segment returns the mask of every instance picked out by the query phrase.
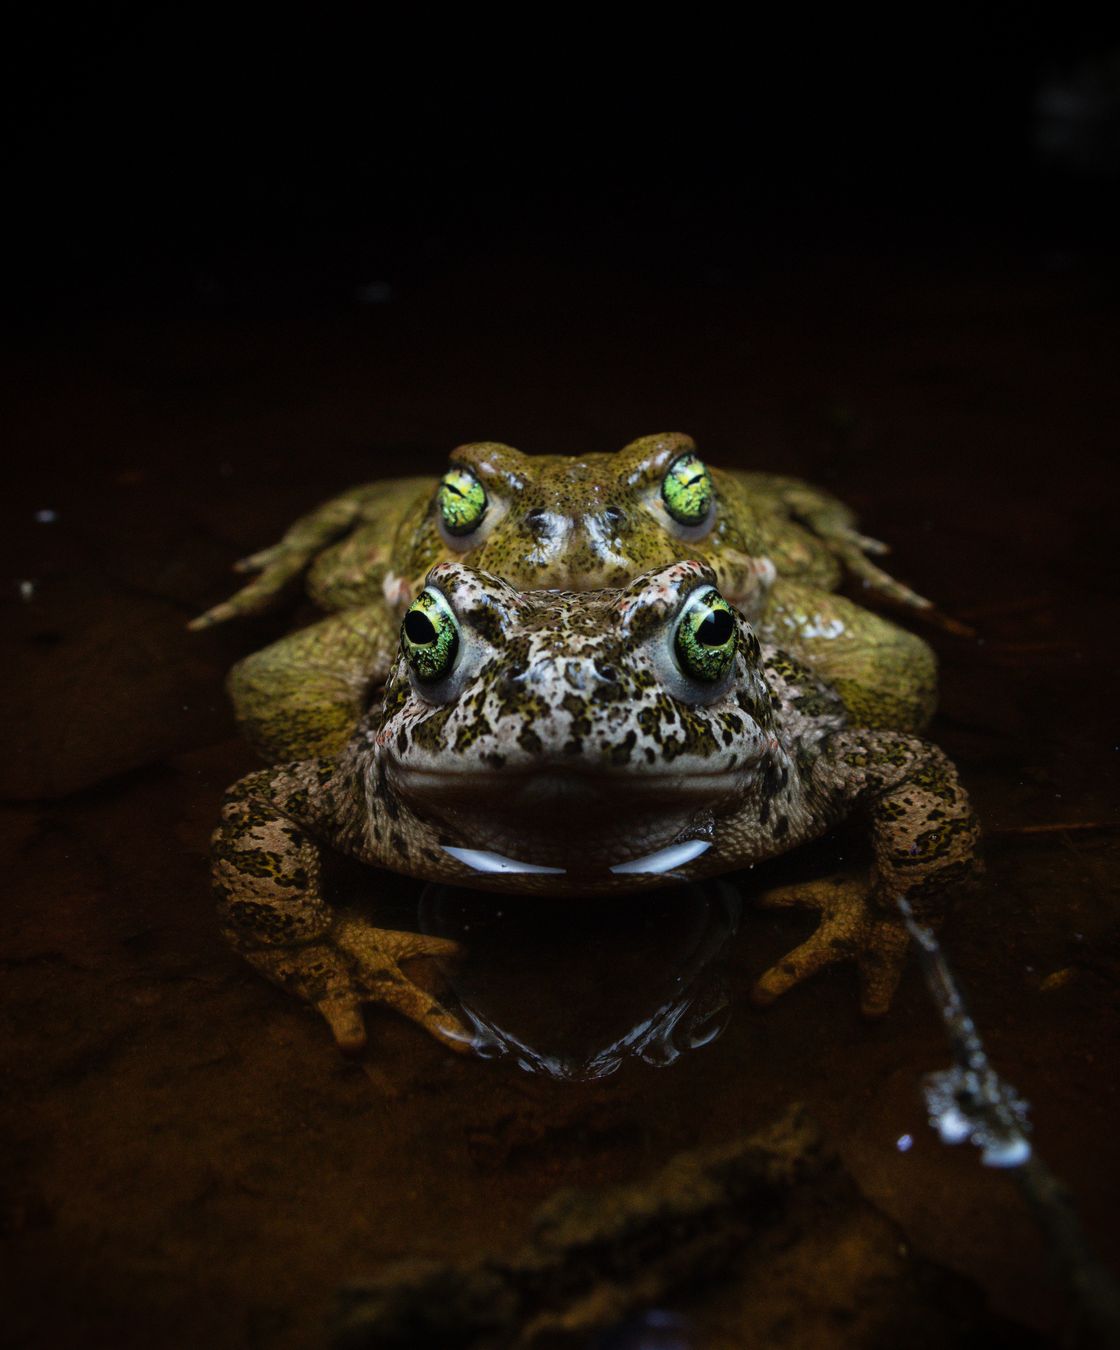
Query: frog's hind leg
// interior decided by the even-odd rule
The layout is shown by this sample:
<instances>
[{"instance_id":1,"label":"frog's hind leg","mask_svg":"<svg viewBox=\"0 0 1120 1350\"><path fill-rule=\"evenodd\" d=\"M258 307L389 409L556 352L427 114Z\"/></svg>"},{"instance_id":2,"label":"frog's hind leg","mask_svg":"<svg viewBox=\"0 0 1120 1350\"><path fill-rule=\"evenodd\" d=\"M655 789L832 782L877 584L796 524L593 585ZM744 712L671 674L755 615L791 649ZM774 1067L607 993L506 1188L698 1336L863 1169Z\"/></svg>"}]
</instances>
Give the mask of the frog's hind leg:
<instances>
[{"instance_id":1,"label":"frog's hind leg","mask_svg":"<svg viewBox=\"0 0 1120 1350\"><path fill-rule=\"evenodd\" d=\"M932 609L932 602L892 576L872 561L869 555L882 556L890 552L890 546L859 531L854 513L838 498L800 479L780 475L740 472L734 476L754 501L769 501L804 526L825 544L851 575L869 589L907 607L923 610Z\"/></svg>"},{"instance_id":2,"label":"frog's hind leg","mask_svg":"<svg viewBox=\"0 0 1120 1350\"><path fill-rule=\"evenodd\" d=\"M234 566L238 572L259 574L227 600L213 607L190 622L189 629L199 630L236 618L263 613L271 609L304 572L315 557L332 542L350 530L365 513L371 500L376 498L378 485L365 485L350 490L330 500L296 521L277 543L237 562Z\"/></svg>"},{"instance_id":3,"label":"frog's hind leg","mask_svg":"<svg viewBox=\"0 0 1120 1350\"><path fill-rule=\"evenodd\" d=\"M224 934L238 953L269 979L314 1007L325 1018L340 1049L355 1054L367 1044L362 1008L366 1002L389 1006L417 1023L447 1047L461 1053L471 1049L472 1034L454 1015L401 971L401 963L414 958L453 955L458 944L424 935L380 929L356 914L338 914L323 901L320 886L320 844L294 816L311 811L310 803L329 789L330 769L315 761L261 772L242 780L228 793L212 846L213 877Z\"/></svg>"},{"instance_id":4,"label":"frog's hind leg","mask_svg":"<svg viewBox=\"0 0 1120 1350\"><path fill-rule=\"evenodd\" d=\"M760 630L764 637L799 657L840 695L855 726L919 732L926 726L937 704L937 664L932 648L920 638L883 617L861 607L842 596L801 584L779 580L774 586Z\"/></svg>"},{"instance_id":5,"label":"frog's hind leg","mask_svg":"<svg viewBox=\"0 0 1120 1350\"><path fill-rule=\"evenodd\" d=\"M269 762L335 755L344 747L366 707L371 691L386 679L397 644L397 622L383 602L331 616L283 638L235 664L226 682L240 728L258 753Z\"/></svg>"}]
</instances>

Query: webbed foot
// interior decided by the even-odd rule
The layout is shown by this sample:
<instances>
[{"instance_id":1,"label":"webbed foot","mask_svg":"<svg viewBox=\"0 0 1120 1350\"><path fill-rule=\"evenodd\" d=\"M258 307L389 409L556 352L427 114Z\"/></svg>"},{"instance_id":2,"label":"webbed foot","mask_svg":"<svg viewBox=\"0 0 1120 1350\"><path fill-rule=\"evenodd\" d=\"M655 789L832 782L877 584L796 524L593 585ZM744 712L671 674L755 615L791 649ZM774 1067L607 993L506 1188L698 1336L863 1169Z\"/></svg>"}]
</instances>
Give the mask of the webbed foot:
<instances>
[{"instance_id":1,"label":"webbed foot","mask_svg":"<svg viewBox=\"0 0 1120 1350\"><path fill-rule=\"evenodd\" d=\"M418 957L453 956L461 949L455 942L414 933L376 928L363 919L342 917L321 940L299 947L274 947L243 951L243 955L268 978L312 1005L326 1020L340 1050L347 1054L359 1054L368 1044L362 1009L364 1004L379 1004L392 1008L419 1025L443 1045L459 1053L470 1052L474 1038L469 1028L422 987L406 977L399 964Z\"/></svg>"},{"instance_id":2,"label":"webbed foot","mask_svg":"<svg viewBox=\"0 0 1120 1350\"><path fill-rule=\"evenodd\" d=\"M769 1004L789 989L830 965L855 960L859 976L862 1012L869 1016L883 1016L889 1009L902 974L910 938L902 919L872 906L868 882L839 877L771 890L757 900L763 908L812 908L822 916L816 932L761 976L752 990L752 1000L761 1007Z\"/></svg>"},{"instance_id":3,"label":"webbed foot","mask_svg":"<svg viewBox=\"0 0 1120 1350\"><path fill-rule=\"evenodd\" d=\"M849 528L839 529L829 536L828 542L849 572L867 588L893 600L900 605L919 610L932 610L933 603L871 561L870 555L883 556L891 551L886 544Z\"/></svg>"},{"instance_id":4,"label":"webbed foot","mask_svg":"<svg viewBox=\"0 0 1120 1350\"><path fill-rule=\"evenodd\" d=\"M190 631L199 631L233 619L261 614L270 611L280 598L299 577L306 568L309 558L307 551L290 549L281 544L253 555L235 564L235 570L242 573L259 572L255 577L226 600L212 607L189 622L187 626Z\"/></svg>"}]
</instances>

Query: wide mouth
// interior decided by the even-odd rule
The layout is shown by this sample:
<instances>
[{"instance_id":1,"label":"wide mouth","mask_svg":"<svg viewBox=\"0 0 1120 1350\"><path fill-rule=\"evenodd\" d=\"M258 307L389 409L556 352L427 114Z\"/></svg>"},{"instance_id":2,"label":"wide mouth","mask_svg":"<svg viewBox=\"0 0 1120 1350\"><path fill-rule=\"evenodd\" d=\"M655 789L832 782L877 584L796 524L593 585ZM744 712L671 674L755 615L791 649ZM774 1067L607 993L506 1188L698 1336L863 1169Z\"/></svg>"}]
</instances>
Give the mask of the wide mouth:
<instances>
[{"instance_id":1,"label":"wide mouth","mask_svg":"<svg viewBox=\"0 0 1120 1350\"><path fill-rule=\"evenodd\" d=\"M390 783L418 814L440 819L465 836L468 844L509 849L529 857L567 855L588 846L621 857L630 854L630 841L654 837L665 842L699 811L714 810L741 795L745 774L719 769L635 774L620 768L595 769L588 765L459 772L394 764L390 766Z\"/></svg>"},{"instance_id":2,"label":"wide mouth","mask_svg":"<svg viewBox=\"0 0 1120 1350\"><path fill-rule=\"evenodd\" d=\"M743 774L724 770L694 773L684 770L648 775L594 770L588 765L531 770L453 772L389 764L393 787L420 813L443 826L443 848L482 877L548 872L572 879L675 872L708 851L713 815L742 792Z\"/></svg>"},{"instance_id":3,"label":"wide mouth","mask_svg":"<svg viewBox=\"0 0 1120 1350\"><path fill-rule=\"evenodd\" d=\"M703 770L691 765L675 770L637 773L625 766L592 765L585 762L541 768L453 769L420 767L390 760L389 771L393 786L406 798L427 803L457 799L465 810L485 804L503 815L519 815L548 804L597 807L607 804L623 816L649 809L656 803L721 799L742 789L744 772L719 769Z\"/></svg>"}]
</instances>

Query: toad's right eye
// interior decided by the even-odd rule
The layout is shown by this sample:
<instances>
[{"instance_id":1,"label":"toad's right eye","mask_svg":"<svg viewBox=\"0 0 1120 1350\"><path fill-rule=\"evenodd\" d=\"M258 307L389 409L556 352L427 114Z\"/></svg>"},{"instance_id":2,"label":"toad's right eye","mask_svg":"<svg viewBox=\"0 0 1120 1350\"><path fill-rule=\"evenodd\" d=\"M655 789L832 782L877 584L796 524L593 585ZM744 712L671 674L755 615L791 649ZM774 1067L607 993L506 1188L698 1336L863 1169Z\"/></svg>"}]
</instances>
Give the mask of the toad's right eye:
<instances>
[{"instance_id":1,"label":"toad's right eye","mask_svg":"<svg viewBox=\"0 0 1120 1350\"><path fill-rule=\"evenodd\" d=\"M435 683L450 673L455 664L459 649L458 623L449 605L440 592L429 586L418 596L405 614L401 630L401 642L406 657L416 679L422 683Z\"/></svg>"},{"instance_id":2,"label":"toad's right eye","mask_svg":"<svg viewBox=\"0 0 1120 1350\"><path fill-rule=\"evenodd\" d=\"M714 684L726 677L734 661L738 634L733 611L727 601L714 589L694 593L687 603L678 621L675 639L675 649L680 667L687 675L704 684Z\"/></svg>"},{"instance_id":3,"label":"toad's right eye","mask_svg":"<svg viewBox=\"0 0 1120 1350\"><path fill-rule=\"evenodd\" d=\"M437 493L436 502L443 528L454 537L468 535L478 528L484 518L487 507L487 496L482 483L468 469L453 467L442 477Z\"/></svg>"}]
</instances>

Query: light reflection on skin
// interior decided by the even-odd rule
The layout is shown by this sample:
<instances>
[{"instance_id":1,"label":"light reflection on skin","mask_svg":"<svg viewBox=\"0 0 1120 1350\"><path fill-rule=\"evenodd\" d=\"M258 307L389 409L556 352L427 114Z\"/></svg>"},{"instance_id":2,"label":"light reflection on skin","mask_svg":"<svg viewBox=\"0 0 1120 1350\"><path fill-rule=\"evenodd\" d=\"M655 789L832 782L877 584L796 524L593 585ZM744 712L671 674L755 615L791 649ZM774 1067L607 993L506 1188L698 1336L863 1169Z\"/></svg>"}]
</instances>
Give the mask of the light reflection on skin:
<instances>
[{"instance_id":1,"label":"light reflection on skin","mask_svg":"<svg viewBox=\"0 0 1120 1350\"><path fill-rule=\"evenodd\" d=\"M711 847L711 840L693 839L676 843L640 858L611 866L609 872L617 874L661 875L693 861ZM482 874L544 874L563 875L567 869L540 865L513 859L492 851L443 845L443 850L452 857Z\"/></svg>"}]
</instances>

